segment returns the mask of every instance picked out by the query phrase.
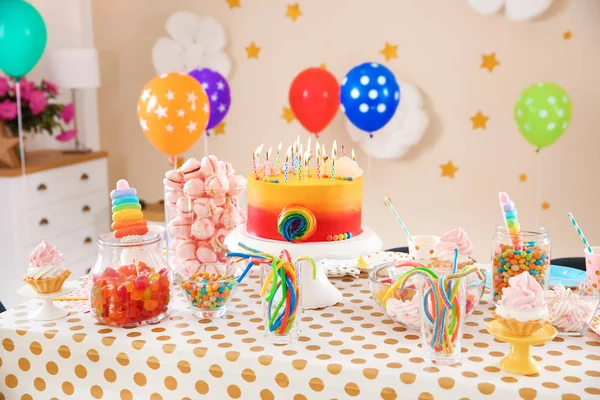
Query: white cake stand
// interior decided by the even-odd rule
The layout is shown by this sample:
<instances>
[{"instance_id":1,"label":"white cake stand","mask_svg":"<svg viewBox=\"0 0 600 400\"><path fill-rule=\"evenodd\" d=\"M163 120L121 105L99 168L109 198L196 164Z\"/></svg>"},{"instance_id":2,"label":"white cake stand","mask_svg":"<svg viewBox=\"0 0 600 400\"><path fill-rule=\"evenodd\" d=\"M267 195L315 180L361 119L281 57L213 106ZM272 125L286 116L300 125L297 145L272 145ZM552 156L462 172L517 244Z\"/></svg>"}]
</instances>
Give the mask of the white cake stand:
<instances>
[{"instance_id":1,"label":"white cake stand","mask_svg":"<svg viewBox=\"0 0 600 400\"><path fill-rule=\"evenodd\" d=\"M28 316L29 320L40 321L51 321L63 318L69 314L67 310L55 306L52 300L56 297L63 296L72 292L78 287L79 282L75 281L65 281L61 290L60 291L48 294L40 294L34 291L34 289L29 285L25 285L18 289L17 293L21 296L29 298L33 298L42 300L42 304L40 308Z\"/></svg>"},{"instance_id":2,"label":"white cake stand","mask_svg":"<svg viewBox=\"0 0 600 400\"><path fill-rule=\"evenodd\" d=\"M304 256L313 258L316 262L323 259L346 259L381 250L383 244L380 238L369 227L364 227L361 234L346 240L341 241L310 243L294 243L258 238L248 233L245 223L235 229L227 236L225 243L231 251L245 252L245 250L238 246L240 242L248 246L273 255L278 255L282 249L288 250L293 258ZM328 279L322 266L317 262L317 268L316 279L312 279L312 268L302 268L302 286L303 290L302 299L303 308L310 309L322 308L336 304L342 300L342 294Z\"/></svg>"}]
</instances>

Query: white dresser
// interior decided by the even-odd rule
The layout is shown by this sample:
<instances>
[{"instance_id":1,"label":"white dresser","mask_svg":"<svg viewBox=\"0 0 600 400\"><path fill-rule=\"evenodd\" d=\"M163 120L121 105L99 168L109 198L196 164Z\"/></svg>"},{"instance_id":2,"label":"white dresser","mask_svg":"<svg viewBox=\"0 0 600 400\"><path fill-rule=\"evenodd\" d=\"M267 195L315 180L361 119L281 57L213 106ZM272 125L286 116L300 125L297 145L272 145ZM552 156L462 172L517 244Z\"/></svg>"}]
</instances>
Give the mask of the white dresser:
<instances>
[{"instance_id":1,"label":"white dresser","mask_svg":"<svg viewBox=\"0 0 600 400\"><path fill-rule=\"evenodd\" d=\"M54 150L47 150L28 154L27 175L22 176L19 169L0 169L0 301L9 309L23 301L16 293L17 288L25 283L21 279L27 268L29 254L42 239L55 245L64 253L67 266L72 272L72 277L82 277L95 261L97 253L96 236L110 230L110 203L108 188L107 153L99 152L77 155L66 155Z\"/></svg>"}]
</instances>

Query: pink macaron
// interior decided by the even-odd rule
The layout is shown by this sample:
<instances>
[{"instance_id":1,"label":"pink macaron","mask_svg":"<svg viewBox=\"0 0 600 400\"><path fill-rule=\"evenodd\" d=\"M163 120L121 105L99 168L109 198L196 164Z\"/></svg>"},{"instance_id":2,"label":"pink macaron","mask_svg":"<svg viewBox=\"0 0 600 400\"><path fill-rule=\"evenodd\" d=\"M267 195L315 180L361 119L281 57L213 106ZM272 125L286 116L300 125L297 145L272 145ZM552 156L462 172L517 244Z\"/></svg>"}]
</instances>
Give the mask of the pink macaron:
<instances>
[{"instance_id":1,"label":"pink macaron","mask_svg":"<svg viewBox=\"0 0 600 400\"><path fill-rule=\"evenodd\" d=\"M193 199L201 197L205 194L205 182L198 178L193 178L184 183L184 194L189 197Z\"/></svg>"},{"instance_id":2,"label":"pink macaron","mask_svg":"<svg viewBox=\"0 0 600 400\"><path fill-rule=\"evenodd\" d=\"M236 196L240 194L245 188L247 184L247 180L241 175L237 174L228 177L229 183L229 189L227 193L228 194L234 196Z\"/></svg>"},{"instance_id":3,"label":"pink macaron","mask_svg":"<svg viewBox=\"0 0 600 400\"><path fill-rule=\"evenodd\" d=\"M191 231L191 221L189 218L177 217L170 222L169 227L169 231L171 235L177 237L186 239L190 237Z\"/></svg>"},{"instance_id":4,"label":"pink macaron","mask_svg":"<svg viewBox=\"0 0 600 400\"><path fill-rule=\"evenodd\" d=\"M220 166L219 161L216 156L212 155L208 155L210 156L204 157L201 161L201 166L200 171L203 177L206 178L212 175L217 174L220 170Z\"/></svg>"},{"instance_id":5,"label":"pink macaron","mask_svg":"<svg viewBox=\"0 0 600 400\"><path fill-rule=\"evenodd\" d=\"M224 228L219 228L211 238L209 242L212 246L215 252L223 252L227 251L227 247L225 243L225 238L230 234L231 230Z\"/></svg>"},{"instance_id":6,"label":"pink macaron","mask_svg":"<svg viewBox=\"0 0 600 400\"><path fill-rule=\"evenodd\" d=\"M195 259L195 254L196 246L193 240L181 240L177 245L176 253L178 258L182 260L186 260Z\"/></svg>"},{"instance_id":7,"label":"pink macaron","mask_svg":"<svg viewBox=\"0 0 600 400\"><path fill-rule=\"evenodd\" d=\"M176 204L177 214L177 215L186 218L191 218L192 216L192 200L188 197L183 197L179 199L178 200Z\"/></svg>"},{"instance_id":8,"label":"pink macaron","mask_svg":"<svg viewBox=\"0 0 600 400\"><path fill-rule=\"evenodd\" d=\"M200 171L201 165L199 161L194 158L190 158L180 167L179 171L182 173L184 182L194 178L199 178L201 175Z\"/></svg>"},{"instance_id":9,"label":"pink macaron","mask_svg":"<svg viewBox=\"0 0 600 400\"><path fill-rule=\"evenodd\" d=\"M165 173L165 178L163 179L163 183L165 187L168 187L174 189L182 189L183 187L183 175L180 171L176 170L170 170Z\"/></svg>"},{"instance_id":10,"label":"pink macaron","mask_svg":"<svg viewBox=\"0 0 600 400\"><path fill-rule=\"evenodd\" d=\"M191 227L191 231L192 235L198 239L203 240L209 239L214 235L215 231L215 226L211 219L205 218L201 218L203 219L198 219L194 221Z\"/></svg>"},{"instance_id":11,"label":"pink macaron","mask_svg":"<svg viewBox=\"0 0 600 400\"><path fill-rule=\"evenodd\" d=\"M206 191L209 195L214 196L223 196L228 192L229 188L229 180L224 173L220 173L211 176L207 178L205 183Z\"/></svg>"},{"instance_id":12,"label":"pink macaron","mask_svg":"<svg viewBox=\"0 0 600 400\"><path fill-rule=\"evenodd\" d=\"M213 263L217 262L217 256L210 244L203 242L197 242L196 256L199 261L204 264L209 263Z\"/></svg>"}]
</instances>

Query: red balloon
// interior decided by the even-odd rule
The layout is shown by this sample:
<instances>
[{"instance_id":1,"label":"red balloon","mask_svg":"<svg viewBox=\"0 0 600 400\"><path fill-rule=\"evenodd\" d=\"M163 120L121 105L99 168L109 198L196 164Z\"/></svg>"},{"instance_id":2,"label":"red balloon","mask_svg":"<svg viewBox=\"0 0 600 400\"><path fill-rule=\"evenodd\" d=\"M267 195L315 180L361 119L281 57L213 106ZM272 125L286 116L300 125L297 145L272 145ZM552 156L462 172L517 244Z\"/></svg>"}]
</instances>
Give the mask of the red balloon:
<instances>
[{"instance_id":1,"label":"red balloon","mask_svg":"<svg viewBox=\"0 0 600 400\"><path fill-rule=\"evenodd\" d=\"M334 117L338 110L340 105L340 87L335 77L328 71L322 68L312 67L301 72L294 80L291 85L289 93L289 102L295 116L304 127L306 129L313 134L317 134L327 127Z\"/></svg>"}]
</instances>

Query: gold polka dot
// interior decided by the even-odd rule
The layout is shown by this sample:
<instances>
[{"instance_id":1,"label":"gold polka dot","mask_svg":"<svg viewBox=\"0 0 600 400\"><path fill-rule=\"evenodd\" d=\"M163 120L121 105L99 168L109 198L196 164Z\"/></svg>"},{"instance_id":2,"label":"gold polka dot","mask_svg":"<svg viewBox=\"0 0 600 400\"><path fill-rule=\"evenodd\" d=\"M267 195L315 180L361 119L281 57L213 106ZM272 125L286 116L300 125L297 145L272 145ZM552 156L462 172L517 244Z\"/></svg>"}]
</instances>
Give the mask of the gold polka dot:
<instances>
[{"instance_id":1,"label":"gold polka dot","mask_svg":"<svg viewBox=\"0 0 600 400\"><path fill-rule=\"evenodd\" d=\"M28 394L23 394L25 395L21 396L21 400L33 400L33 398L32 396ZM5 398L3 394L1 394L0 398L1 400L5 400Z\"/></svg>"},{"instance_id":2,"label":"gold polka dot","mask_svg":"<svg viewBox=\"0 0 600 400\"><path fill-rule=\"evenodd\" d=\"M187 374L191 372L191 368L190 363L184 360L182 360L178 362L177 366L180 372L184 374Z\"/></svg>"},{"instance_id":3,"label":"gold polka dot","mask_svg":"<svg viewBox=\"0 0 600 400\"><path fill-rule=\"evenodd\" d=\"M574 394L566 393L568 394L564 394L561 396L561 400L581 400L581 397L575 394Z\"/></svg>"},{"instance_id":4,"label":"gold polka dot","mask_svg":"<svg viewBox=\"0 0 600 400\"><path fill-rule=\"evenodd\" d=\"M151 369L156 370L160 368L160 363L159 359L153 356L150 356L146 361L146 363Z\"/></svg>"},{"instance_id":5,"label":"gold polka dot","mask_svg":"<svg viewBox=\"0 0 600 400\"><path fill-rule=\"evenodd\" d=\"M537 396L537 392L535 389L529 388L523 388L519 390L519 394L523 400L532 400L536 398Z\"/></svg>"},{"instance_id":6,"label":"gold polka dot","mask_svg":"<svg viewBox=\"0 0 600 400\"><path fill-rule=\"evenodd\" d=\"M90 349L86 354L89 360L93 362L98 362L99 360L99 353L94 349Z\"/></svg>"},{"instance_id":7,"label":"gold polka dot","mask_svg":"<svg viewBox=\"0 0 600 400\"><path fill-rule=\"evenodd\" d=\"M30 369L30 362L25 358L20 358L18 361L18 365L21 370L26 372L27 371Z\"/></svg>"},{"instance_id":8,"label":"gold polka dot","mask_svg":"<svg viewBox=\"0 0 600 400\"><path fill-rule=\"evenodd\" d=\"M262 391L261 389L260 396L261 400L274 400L275 398L272 392L268 389L263 389ZM296 396L293 398L296 399Z\"/></svg>"},{"instance_id":9,"label":"gold polka dot","mask_svg":"<svg viewBox=\"0 0 600 400\"><path fill-rule=\"evenodd\" d=\"M163 352L167 354L170 354L174 352L176 348L176 345L174 344L164 344L162 347Z\"/></svg>"},{"instance_id":10,"label":"gold polka dot","mask_svg":"<svg viewBox=\"0 0 600 400\"><path fill-rule=\"evenodd\" d=\"M206 354L208 350L206 347L195 347L193 351L194 355L199 358L203 358Z\"/></svg>"},{"instance_id":11,"label":"gold polka dot","mask_svg":"<svg viewBox=\"0 0 600 400\"><path fill-rule=\"evenodd\" d=\"M559 385L553 382L545 382L541 384L543 386L550 389L554 389L559 388Z\"/></svg>"},{"instance_id":12,"label":"gold polka dot","mask_svg":"<svg viewBox=\"0 0 600 400\"><path fill-rule=\"evenodd\" d=\"M309 385L312 390L317 392L321 392L324 388L324 384L322 380L320 378L314 377L309 381Z\"/></svg>"},{"instance_id":13,"label":"gold polka dot","mask_svg":"<svg viewBox=\"0 0 600 400\"><path fill-rule=\"evenodd\" d=\"M118 363L122 366L126 366L129 365L130 361L128 356L126 353L122 353L122 352L118 354L117 353L116 359Z\"/></svg>"},{"instance_id":14,"label":"gold polka dot","mask_svg":"<svg viewBox=\"0 0 600 400\"><path fill-rule=\"evenodd\" d=\"M368 379L376 379L379 373L379 370L375 368L367 368L363 369L363 375Z\"/></svg>"},{"instance_id":15,"label":"gold polka dot","mask_svg":"<svg viewBox=\"0 0 600 400\"><path fill-rule=\"evenodd\" d=\"M381 392L380 395L383 400L395 400L397 399L397 395L395 390L394 389L389 387L385 387Z\"/></svg>"},{"instance_id":16,"label":"gold polka dot","mask_svg":"<svg viewBox=\"0 0 600 400\"><path fill-rule=\"evenodd\" d=\"M51 375L55 375L57 374L59 369L57 364L51 361L46 364L46 368L47 372Z\"/></svg>"},{"instance_id":17,"label":"gold polka dot","mask_svg":"<svg viewBox=\"0 0 600 400\"><path fill-rule=\"evenodd\" d=\"M438 381L439 386L443 389L449 390L453 388L455 384L455 380L451 378L447 377L441 377L443 378L439 378Z\"/></svg>"},{"instance_id":18,"label":"gold polka dot","mask_svg":"<svg viewBox=\"0 0 600 400\"><path fill-rule=\"evenodd\" d=\"M120 392L120 396L122 400L131 400L133 399L133 395L132 395L131 391L127 390L128 389L124 389Z\"/></svg>"},{"instance_id":19,"label":"gold polka dot","mask_svg":"<svg viewBox=\"0 0 600 400\"><path fill-rule=\"evenodd\" d=\"M419 400L434 400L434 398L432 394L428 392L423 392L419 394L418 399Z\"/></svg>"},{"instance_id":20,"label":"gold polka dot","mask_svg":"<svg viewBox=\"0 0 600 400\"><path fill-rule=\"evenodd\" d=\"M240 388L236 385L229 385L227 388L227 392L230 397L236 399L240 398L241 396L241 392Z\"/></svg>"},{"instance_id":21,"label":"gold polka dot","mask_svg":"<svg viewBox=\"0 0 600 400\"><path fill-rule=\"evenodd\" d=\"M220 378L223 376L223 372L222 368L218 365L216 364L214 364L209 367L209 371L212 376L216 378Z\"/></svg>"},{"instance_id":22,"label":"gold polka dot","mask_svg":"<svg viewBox=\"0 0 600 400\"><path fill-rule=\"evenodd\" d=\"M40 355L42 352L42 347L40 343L36 341L34 341L30 344L29 348L31 352L35 355Z\"/></svg>"},{"instance_id":23,"label":"gold polka dot","mask_svg":"<svg viewBox=\"0 0 600 400\"><path fill-rule=\"evenodd\" d=\"M163 400L163 397L161 395L157 393L153 393L150 397L150 400Z\"/></svg>"},{"instance_id":24,"label":"gold polka dot","mask_svg":"<svg viewBox=\"0 0 600 400\"><path fill-rule=\"evenodd\" d=\"M307 397L302 394L296 394L295 396L294 394L293 400L308 400Z\"/></svg>"},{"instance_id":25,"label":"gold polka dot","mask_svg":"<svg viewBox=\"0 0 600 400\"><path fill-rule=\"evenodd\" d=\"M107 368L104 372L104 377L108 382L112 383L116 381L117 376L114 370Z\"/></svg>"},{"instance_id":26,"label":"gold polka dot","mask_svg":"<svg viewBox=\"0 0 600 400\"><path fill-rule=\"evenodd\" d=\"M41 378L40 379L39 377L34 379L34 385L35 389L39 391L43 391L46 389L46 385L45 381Z\"/></svg>"},{"instance_id":27,"label":"gold polka dot","mask_svg":"<svg viewBox=\"0 0 600 400\"><path fill-rule=\"evenodd\" d=\"M409 359L410 362L419 364L424 362L424 359L419 357L413 357Z\"/></svg>"},{"instance_id":28,"label":"gold polka dot","mask_svg":"<svg viewBox=\"0 0 600 400\"><path fill-rule=\"evenodd\" d=\"M407 348L397 348L396 351L397 352L401 354L407 354L411 352L411 350Z\"/></svg>"},{"instance_id":29,"label":"gold polka dot","mask_svg":"<svg viewBox=\"0 0 600 400\"><path fill-rule=\"evenodd\" d=\"M465 371L460 374L463 376L469 378L476 378L479 376L475 373L470 371Z\"/></svg>"},{"instance_id":30,"label":"gold polka dot","mask_svg":"<svg viewBox=\"0 0 600 400\"><path fill-rule=\"evenodd\" d=\"M44 332L44 336L48 339L53 339L56 335L58 332L59 331L54 329L52 330L48 330Z\"/></svg>"},{"instance_id":31,"label":"gold polka dot","mask_svg":"<svg viewBox=\"0 0 600 400\"><path fill-rule=\"evenodd\" d=\"M287 388L289 385L289 379L286 374L282 373L278 373L275 377L275 380L278 385L283 388Z\"/></svg>"},{"instance_id":32,"label":"gold polka dot","mask_svg":"<svg viewBox=\"0 0 600 400\"><path fill-rule=\"evenodd\" d=\"M585 388L584 391L589 394L596 395L600 395L600 389L598 388Z\"/></svg>"},{"instance_id":33,"label":"gold polka dot","mask_svg":"<svg viewBox=\"0 0 600 400\"><path fill-rule=\"evenodd\" d=\"M358 385L356 383L352 382L348 382L345 386L344 389L346 393L350 396L354 397L359 395L360 393L360 389Z\"/></svg>"},{"instance_id":34,"label":"gold polka dot","mask_svg":"<svg viewBox=\"0 0 600 400\"><path fill-rule=\"evenodd\" d=\"M577 377L573 376L565 376L563 379L568 382L571 383L577 383L581 382L581 379Z\"/></svg>"},{"instance_id":35,"label":"gold polka dot","mask_svg":"<svg viewBox=\"0 0 600 400\"><path fill-rule=\"evenodd\" d=\"M549 371L554 372L562 371L561 370L561 368L556 366L545 366L544 368Z\"/></svg>"},{"instance_id":36,"label":"gold polka dot","mask_svg":"<svg viewBox=\"0 0 600 400\"><path fill-rule=\"evenodd\" d=\"M273 357L269 355L262 355L258 357L258 359L259 363L264 366L269 366L271 363L273 359Z\"/></svg>"},{"instance_id":37,"label":"gold polka dot","mask_svg":"<svg viewBox=\"0 0 600 400\"><path fill-rule=\"evenodd\" d=\"M551 350L546 353L552 356L562 356L563 354L562 352L554 350Z\"/></svg>"},{"instance_id":38,"label":"gold polka dot","mask_svg":"<svg viewBox=\"0 0 600 400\"><path fill-rule=\"evenodd\" d=\"M506 377L502 377L501 380L506 383L516 383L519 381L515 378L510 376L504 376Z\"/></svg>"},{"instance_id":39,"label":"gold polka dot","mask_svg":"<svg viewBox=\"0 0 600 400\"><path fill-rule=\"evenodd\" d=\"M141 350L144 346L146 344L145 340L135 340L131 342L132 347L136 350Z\"/></svg>"},{"instance_id":40,"label":"gold polka dot","mask_svg":"<svg viewBox=\"0 0 600 400\"><path fill-rule=\"evenodd\" d=\"M5 378L5 385L9 388L14 388L18 386L18 380L16 376L11 374L8 374Z\"/></svg>"},{"instance_id":41,"label":"gold polka dot","mask_svg":"<svg viewBox=\"0 0 600 400\"><path fill-rule=\"evenodd\" d=\"M400 379L403 383L407 384L411 384L415 382L416 378L416 375L413 373L401 373L400 375Z\"/></svg>"},{"instance_id":42,"label":"gold polka dot","mask_svg":"<svg viewBox=\"0 0 600 400\"><path fill-rule=\"evenodd\" d=\"M134 338L132 337L137 337L141 336L141 332L134 331L132 332L128 332L126 336L129 337Z\"/></svg>"},{"instance_id":43,"label":"gold polka dot","mask_svg":"<svg viewBox=\"0 0 600 400\"><path fill-rule=\"evenodd\" d=\"M503 357L506 355L502 352L497 351L493 351L488 354L494 357Z\"/></svg>"},{"instance_id":44,"label":"gold polka dot","mask_svg":"<svg viewBox=\"0 0 600 400\"><path fill-rule=\"evenodd\" d=\"M11 352L14 350L14 344L12 340L8 338L4 338L6 339L3 339L2 344L3 347L6 351Z\"/></svg>"},{"instance_id":45,"label":"gold polka dot","mask_svg":"<svg viewBox=\"0 0 600 400\"><path fill-rule=\"evenodd\" d=\"M240 354L239 352L235 351L230 351L226 353L225 356L228 361L235 362L239 358Z\"/></svg>"},{"instance_id":46,"label":"gold polka dot","mask_svg":"<svg viewBox=\"0 0 600 400\"><path fill-rule=\"evenodd\" d=\"M582 363L576 360L569 360L565 361L565 364L572 366L581 366L582 364Z\"/></svg>"},{"instance_id":47,"label":"gold polka dot","mask_svg":"<svg viewBox=\"0 0 600 400\"><path fill-rule=\"evenodd\" d=\"M64 345L61 345L58 349L58 353L62 358L66 359L70 358L71 354L71 352L68 346Z\"/></svg>"},{"instance_id":48,"label":"gold polka dot","mask_svg":"<svg viewBox=\"0 0 600 400\"><path fill-rule=\"evenodd\" d=\"M146 377L143 373L138 372L134 374L134 382L139 386L145 386L147 382L147 378Z\"/></svg>"},{"instance_id":49,"label":"gold polka dot","mask_svg":"<svg viewBox=\"0 0 600 400\"><path fill-rule=\"evenodd\" d=\"M424 372L435 373L439 372L439 368L438 368L434 366L424 367L423 370Z\"/></svg>"},{"instance_id":50,"label":"gold polka dot","mask_svg":"<svg viewBox=\"0 0 600 400\"><path fill-rule=\"evenodd\" d=\"M103 390L100 386L96 385L93 385L90 389L90 394L96 399L101 399L103 396L104 395Z\"/></svg>"},{"instance_id":51,"label":"gold polka dot","mask_svg":"<svg viewBox=\"0 0 600 400\"><path fill-rule=\"evenodd\" d=\"M76 367L75 365L74 371L76 376L81 379L85 379L87 376L87 369L82 365L77 365Z\"/></svg>"},{"instance_id":52,"label":"gold polka dot","mask_svg":"<svg viewBox=\"0 0 600 400\"><path fill-rule=\"evenodd\" d=\"M241 375L244 380L251 383L255 381L256 379L256 375L252 369L247 368L243 370L242 369Z\"/></svg>"},{"instance_id":53,"label":"gold polka dot","mask_svg":"<svg viewBox=\"0 0 600 400\"><path fill-rule=\"evenodd\" d=\"M106 336L101 339L101 341L106 347L110 346L115 342L116 338L117 337L111 336Z\"/></svg>"},{"instance_id":54,"label":"gold polka dot","mask_svg":"<svg viewBox=\"0 0 600 400\"><path fill-rule=\"evenodd\" d=\"M479 383L478 386L479 392L483 394L488 395L492 394L495 390L495 385L494 385L490 383Z\"/></svg>"},{"instance_id":55,"label":"gold polka dot","mask_svg":"<svg viewBox=\"0 0 600 400\"><path fill-rule=\"evenodd\" d=\"M306 367L307 363L307 361L303 359L297 359L292 361L292 365L294 369L301 371L302 370Z\"/></svg>"},{"instance_id":56,"label":"gold polka dot","mask_svg":"<svg viewBox=\"0 0 600 400\"><path fill-rule=\"evenodd\" d=\"M67 395L72 395L74 392L74 388L73 384L67 381L66 381L62 383L62 391Z\"/></svg>"},{"instance_id":57,"label":"gold polka dot","mask_svg":"<svg viewBox=\"0 0 600 400\"><path fill-rule=\"evenodd\" d=\"M167 389L170 390L176 390L178 385L178 383L176 379L172 376L167 376L164 380L164 384Z\"/></svg>"},{"instance_id":58,"label":"gold polka dot","mask_svg":"<svg viewBox=\"0 0 600 400\"><path fill-rule=\"evenodd\" d=\"M208 393L209 392L209 388L208 384L204 381L202 380L198 380L195 384L195 388L198 393L203 395Z\"/></svg>"},{"instance_id":59,"label":"gold polka dot","mask_svg":"<svg viewBox=\"0 0 600 400\"><path fill-rule=\"evenodd\" d=\"M73 334L72 338L74 342L80 343L86 338L87 334L83 333L75 333L77 334Z\"/></svg>"},{"instance_id":60,"label":"gold polka dot","mask_svg":"<svg viewBox=\"0 0 600 400\"><path fill-rule=\"evenodd\" d=\"M500 368L499 368L495 366L487 366L483 368L485 369L484 370L488 372L495 373L500 372Z\"/></svg>"},{"instance_id":61,"label":"gold polka dot","mask_svg":"<svg viewBox=\"0 0 600 400\"><path fill-rule=\"evenodd\" d=\"M365 364L366 362L366 360L361 358L355 358L350 361L354 364Z\"/></svg>"}]
</instances>

